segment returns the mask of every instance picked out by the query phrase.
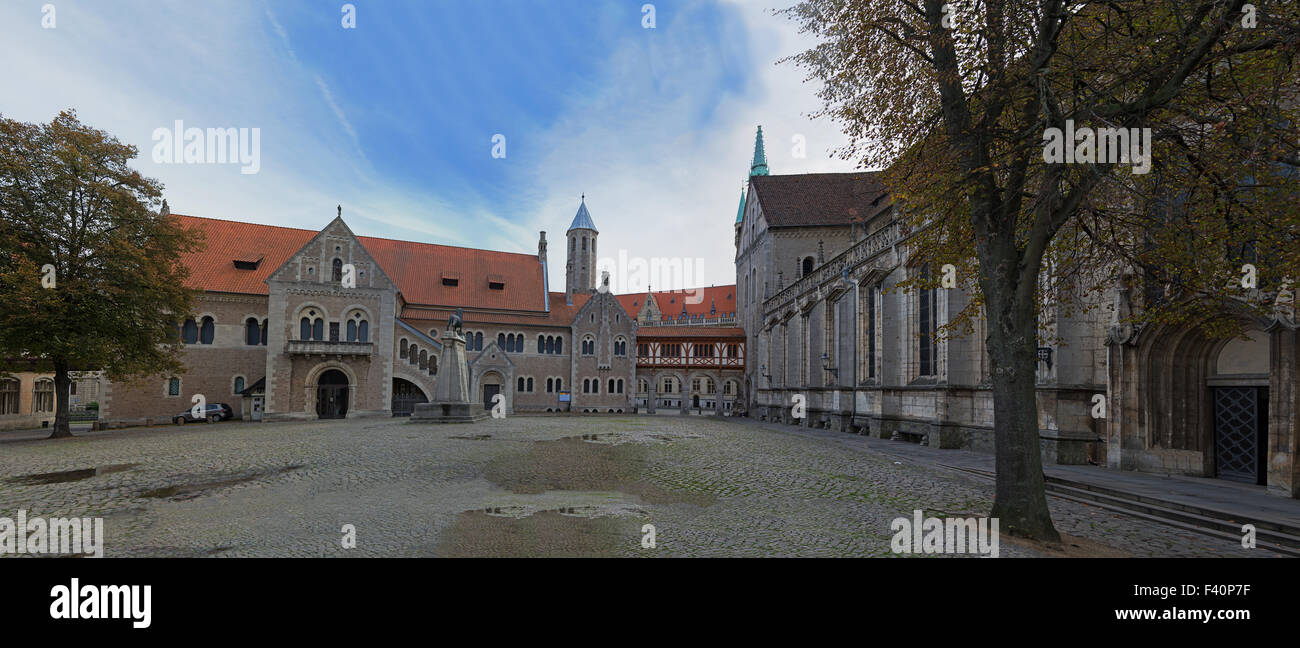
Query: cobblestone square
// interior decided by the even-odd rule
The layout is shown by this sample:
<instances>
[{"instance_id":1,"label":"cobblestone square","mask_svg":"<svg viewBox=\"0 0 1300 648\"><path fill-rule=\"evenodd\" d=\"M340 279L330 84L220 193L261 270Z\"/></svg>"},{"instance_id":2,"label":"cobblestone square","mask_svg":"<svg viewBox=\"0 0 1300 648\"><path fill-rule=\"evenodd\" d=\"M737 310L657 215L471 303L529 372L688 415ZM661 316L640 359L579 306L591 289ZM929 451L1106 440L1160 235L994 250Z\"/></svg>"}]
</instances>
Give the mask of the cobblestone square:
<instances>
[{"instance_id":1,"label":"cobblestone square","mask_svg":"<svg viewBox=\"0 0 1300 648\"><path fill-rule=\"evenodd\" d=\"M596 417L513 417L470 425L416 425L401 419L364 419L294 423L227 423L131 429L61 441L20 441L0 444L0 515L104 517L107 556L431 556L850 557L890 556L891 521L920 509L928 516L982 517L990 510L993 482L888 452L893 443L835 432L698 416ZM1132 556L1273 556L1213 538L1077 503L1051 499L1058 530ZM1043 552L1002 537L1001 557L1043 556ZM342 547L344 524L356 527L356 548ZM643 526L654 526L655 547L643 548Z\"/></svg>"}]
</instances>

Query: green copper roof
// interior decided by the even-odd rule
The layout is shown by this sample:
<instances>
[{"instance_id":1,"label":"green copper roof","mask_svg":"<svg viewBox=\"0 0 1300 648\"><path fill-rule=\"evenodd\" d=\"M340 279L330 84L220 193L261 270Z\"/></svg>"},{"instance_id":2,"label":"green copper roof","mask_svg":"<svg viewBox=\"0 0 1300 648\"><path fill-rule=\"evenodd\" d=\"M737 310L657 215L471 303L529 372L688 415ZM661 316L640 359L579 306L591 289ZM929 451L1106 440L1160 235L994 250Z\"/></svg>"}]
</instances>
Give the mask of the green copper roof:
<instances>
[{"instance_id":1,"label":"green copper roof","mask_svg":"<svg viewBox=\"0 0 1300 648\"><path fill-rule=\"evenodd\" d=\"M742 187L739 205L735 223L739 224L743 222L746 200L746 193L744 187Z\"/></svg>"},{"instance_id":2,"label":"green copper roof","mask_svg":"<svg viewBox=\"0 0 1300 648\"><path fill-rule=\"evenodd\" d=\"M760 175L764 176L769 175L764 148L762 130L760 125L757 131L753 159L751 164L750 177Z\"/></svg>"}]
</instances>

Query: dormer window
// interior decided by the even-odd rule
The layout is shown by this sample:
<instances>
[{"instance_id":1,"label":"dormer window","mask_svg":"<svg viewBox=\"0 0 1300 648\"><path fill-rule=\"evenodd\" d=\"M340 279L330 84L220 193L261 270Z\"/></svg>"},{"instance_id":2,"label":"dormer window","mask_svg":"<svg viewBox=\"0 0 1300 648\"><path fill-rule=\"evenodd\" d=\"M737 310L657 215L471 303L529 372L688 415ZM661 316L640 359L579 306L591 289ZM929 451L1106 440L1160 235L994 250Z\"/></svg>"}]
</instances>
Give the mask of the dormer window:
<instances>
[{"instance_id":1,"label":"dormer window","mask_svg":"<svg viewBox=\"0 0 1300 648\"><path fill-rule=\"evenodd\" d=\"M238 269L245 270L256 270L259 266L264 257L257 254L245 254L233 259L234 266Z\"/></svg>"},{"instance_id":2,"label":"dormer window","mask_svg":"<svg viewBox=\"0 0 1300 648\"><path fill-rule=\"evenodd\" d=\"M441 277L442 281L442 285L452 287L458 286L459 282L459 274L457 273L443 272Z\"/></svg>"},{"instance_id":3,"label":"dormer window","mask_svg":"<svg viewBox=\"0 0 1300 648\"><path fill-rule=\"evenodd\" d=\"M492 290L504 290L505 284L504 276L499 275L488 275L488 287Z\"/></svg>"}]
</instances>

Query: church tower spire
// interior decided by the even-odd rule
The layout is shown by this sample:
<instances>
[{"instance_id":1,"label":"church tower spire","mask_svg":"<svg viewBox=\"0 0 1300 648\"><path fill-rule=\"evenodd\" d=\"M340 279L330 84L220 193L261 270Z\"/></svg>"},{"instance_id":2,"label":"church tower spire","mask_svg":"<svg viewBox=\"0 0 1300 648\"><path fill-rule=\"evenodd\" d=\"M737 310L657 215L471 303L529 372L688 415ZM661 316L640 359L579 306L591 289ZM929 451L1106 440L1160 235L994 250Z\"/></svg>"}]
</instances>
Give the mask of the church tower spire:
<instances>
[{"instance_id":1,"label":"church tower spire","mask_svg":"<svg viewBox=\"0 0 1300 648\"><path fill-rule=\"evenodd\" d=\"M573 295L582 292L588 292L595 288L596 242L598 232L586 206L584 194L577 212L566 234L568 245L566 271L566 303L572 304Z\"/></svg>"},{"instance_id":2,"label":"church tower spire","mask_svg":"<svg viewBox=\"0 0 1300 648\"><path fill-rule=\"evenodd\" d=\"M769 173L765 154L762 129L760 124L757 130L753 157L751 165L750 176L767 176Z\"/></svg>"}]
</instances>

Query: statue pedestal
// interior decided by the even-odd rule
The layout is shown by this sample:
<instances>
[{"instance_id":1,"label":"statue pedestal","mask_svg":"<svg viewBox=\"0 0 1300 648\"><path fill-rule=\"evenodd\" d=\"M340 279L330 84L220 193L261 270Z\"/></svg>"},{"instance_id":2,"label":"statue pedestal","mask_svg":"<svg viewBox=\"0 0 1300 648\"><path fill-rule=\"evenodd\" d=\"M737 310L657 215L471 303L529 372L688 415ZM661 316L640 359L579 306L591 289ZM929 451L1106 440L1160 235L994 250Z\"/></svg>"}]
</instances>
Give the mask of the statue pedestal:
<instances>
[{"instance_id":1,"label":"statue pedestal","mask_svg":"<svg viewBox=\"0 0 1300 648\"><path fill-rule=\"evenodd\" d=\"M447 331L442 338L442 350L439 359L439 374L435 380L434 395L431 402L416 404L409 423L473 423L489 417L490 413L469 399L469 380L464 337L453 331Z\"/></svg>"}]
</instances>

